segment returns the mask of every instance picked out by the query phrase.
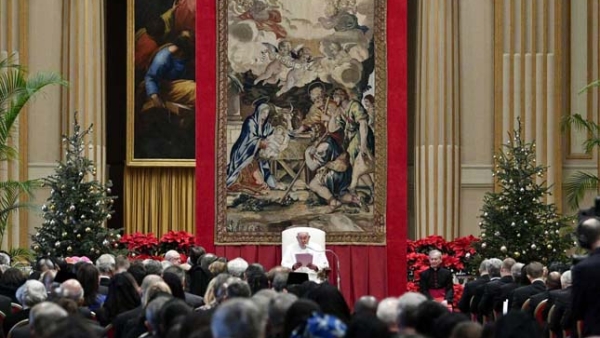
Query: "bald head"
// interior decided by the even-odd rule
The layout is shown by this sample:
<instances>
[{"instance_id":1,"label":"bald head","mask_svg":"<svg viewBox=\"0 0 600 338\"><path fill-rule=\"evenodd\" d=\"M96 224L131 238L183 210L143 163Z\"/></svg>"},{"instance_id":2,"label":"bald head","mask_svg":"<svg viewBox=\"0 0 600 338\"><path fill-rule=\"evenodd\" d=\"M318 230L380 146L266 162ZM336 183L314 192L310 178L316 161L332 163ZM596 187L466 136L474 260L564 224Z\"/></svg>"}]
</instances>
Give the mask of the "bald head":
<instances>
[{"instance_id":1,"label":"bald head","mask_svg":"<svg viewBox=\"0 0 600 338\"><path fill-rule=\"evenodd\" d=\"M63 298L71 299L80 305L83 301L84 297L84 291L80 282L76 279L69 279L62 283L59 289L59 296Z\"/></svg>"},{"instance_id":2,"label":"bald head","mask_svg":"<svg viewBox=\"0 0 600 338\"><path fill-rule=\"evenodd\" d=\"M546 282L547 289L550 290L560 289L561 287L561 273L557 271L549 272Z\"/></svg>"}]
</instances>

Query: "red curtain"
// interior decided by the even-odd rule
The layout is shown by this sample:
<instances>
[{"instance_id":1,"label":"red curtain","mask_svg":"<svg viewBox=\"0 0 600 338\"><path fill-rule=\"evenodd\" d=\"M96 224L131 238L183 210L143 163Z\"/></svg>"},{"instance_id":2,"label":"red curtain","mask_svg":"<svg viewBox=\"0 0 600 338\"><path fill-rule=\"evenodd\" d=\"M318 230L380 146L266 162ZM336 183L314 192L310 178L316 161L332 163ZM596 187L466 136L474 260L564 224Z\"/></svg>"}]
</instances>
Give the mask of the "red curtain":
<instances>
[{"instance_id":1,"label":"red curtain","mask_svg":"<svg viewBox=\"0 0 600 338\"><path fill-rule=\"evenodd\" d=\"M407 125L406 18L407 4L405 0L396 0L387 2L387 82L388 86L387 101L388 136L387 173L386 246L346 245L331 245L327 248L335 251L340 259L341 290L350 304L360 296L368 294L378 297L399 296L406 288L406 277L407 201ZM281 260L281 247L269 245L214 246L215 200L214 196L215 186L214 174L217 88L216 89L217 51L216 0L197 0L196 55L197 108L196 129L196 200L197 242L208 250L229 258L242 257L251 262L259 262L268 269L279 264ZM335 267L335 258L329 255L330 266ZM337 280L334 269L333 284Z\"/></svg>"}]
</instances>

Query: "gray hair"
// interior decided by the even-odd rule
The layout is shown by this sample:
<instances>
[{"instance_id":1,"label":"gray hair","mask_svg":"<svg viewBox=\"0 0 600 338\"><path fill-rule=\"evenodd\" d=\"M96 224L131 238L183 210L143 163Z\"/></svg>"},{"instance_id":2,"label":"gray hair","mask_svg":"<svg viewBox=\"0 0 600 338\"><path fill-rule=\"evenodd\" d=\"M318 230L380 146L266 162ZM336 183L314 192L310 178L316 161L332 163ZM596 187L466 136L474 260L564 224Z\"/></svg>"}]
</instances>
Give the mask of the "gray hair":
<instances>
[{"instance_id":1,"label":"gray hair","mask_svg":"<svg viewBox=\"0 0 600 338\"><path fill-rule=\"evenodd\" d=\"M151 329L150 328L151 333L155 333L158 329L159 323L159 314L164 304L168 302L171 298L163 296L159 296L150 302L147 306L145 310L145 318L149 325Z\"/></svg>"},{"instance_id":2,"label":"gray hair","mask_svg":"<svg viewBox=\"0 0 600 338\"><path fill-rule=\"evenodd\" d=\"M280 272L276 273L274 277L272 282L272 286L274 290L280 292L284 290L287 287L288 273Z\"/></svg>"},{"instance_id":3,"label":"gray hair","mask_svg":"<svg viewBox=\"0 0 600 338\"><path fill-rule=\"evenodd\" d=\"M480 264L479 269L480 273L487 272L488 272L490 265L490 260L488 259L484 259Z\"/></svg>"},{"instance_id":4,"label":"gray hair","mask_svg":"<svg viewBox=\"0 0 600 338\"><path fill-rule=\"evenodd\" d=\"M262 320L266 322L268 318L268 310L270 301L278 295L276 291L269 289L263 289L254 294L250 299L252 300L259 310L260 315Z\"/></svg>"},{"instance_id":5,"label":"gray hair","mask_svg":"<svg viewBox=\"0 0 600 338\"><path fill-rule=\"evenodd\" d=\"M68 317L67 311L57 304L52 302L44 301L39 303L32 308L29 314L29 324L36 336L41 337L43 332L50 332L56 326L60 319Z\"/></svg>"},{"instance_id":6,"label":"gray hair","mask_svg":"<svg viewBox=\"0 0 600 338\"><path fill-rule=\"evenodd\" d=\"M154 274L157 275L162 275L163 268L161 263L158 261L150 259L144 259L143 264L146 269L147 276L148 275Z\"/></svg>"},{"instance_id":7,"label":"gray hair","mask_svg":"<svg viewBox=\"0 0 600 338\"><path fill-rule=\"evenodd\" d=\"M163 275L165 273L171 273L177 276L182 283L185 281L186 273L180 266L174 265L172 265L168 267L163 271Z\"/></svg>"},{"instance_id":8,"label":"gray hair","mask_svg":"<svg viewBox=\"0 0 600 338\"><path fill-rule=\"evenodd\" d=\"M246 260L240 257L239 257L232 260L227 263L227 269L229 274L235 277L242 277L244 272L245 272L249 265Z\"/></svg>"},{"instance_id":9,"label":"gray hair","mask_svg":"<svg viewBox=\"0 0 600 338\"><path fill-rule=\"evenodd\" d=\"M0 265L10 265L11 263L11 258L8 254L4 252L0 252Z\"/></svg>"},{"instance_id":10,"label":"gray hair","mask_svg":"<svg viewBox=\"0 0 600 338\"><path fill-rule=\"evenodd\" d=\"M96 261L96 266L100 274L106 274L110 273L114 271L116 267L116 261L114 256L110 254L102 254Z\"/></svg>"},{"instance_id":11,"label":"gray hair","mask_svg":"<svg viewBox=\"0 0 600 338\"><path fill-rule=\"evenodd\" d=\"M17 289L16 293L16 297L20 304L27 308L31 307L46 300L47 298L47 292L44 284L39 281L35 280L27 280L22 286Z\"/></svg>"},{"instance_id":12,"label":"gray hair","mask_svg":"<svg viewBox=\"0 0 600 338\"><path fill-rule=\"evenodd\" d=\"M376 313L377 317L384 323L388 326L395 326L397 321L398 313L398 309L399 299L394 297L388 297L379 302Z\"/></svg>"},{"instance_id":13,"label":"gray hair","mask_svg":"<svg viewBox=\"0 0 600 338\"><path fill-rule=\"evenodd\" d=\"M248 299L243 299L237 298L228 301L219 306L213 316L211 323L211 329L212 333L215 338L225 338L264 337L265 323L261 319L259 310L255 304Z\"/></svg>"},{"instance_id":14,"label":"gray hair","mask_svg":"<svg viewBox=\"0 0 600 338\"><path fill-rule=\"evenodd\" d=\"M567 270L562 274L560 278L562 287L564 288L568 286L572 285L572 275L571 270Z\"/></svg>"},{"instance_id":15,"label":"gray hair","mask_svg":"<svg viewBox=\"0 0 600 338\"><path fill-rule=\"evenodd\" d=\"M497 258L490 258L489 261L488 273L493 277L499 277L500 275L500 271L502 267L503 261Z\"/></svg>"},{"instance_id":16,"label":"gray hair","mask_svg":"<svg viewBox=\"0 0 600 338\"><path fill-rule=\"evenodd\" d=\"M408 292L400 296L398 300L397 311L397 323L400 330L404 329L406 325L408 319L411 315L411 313L414 313L419 305L427 300L427 297L420 293L412 292Z\"/></svg>"},{"instance_id":17,"label":"gray hair","mask_svg":"<svg viewBox=\"0 0 600 338\"><path fill-rule=\"evenodd\" d=\"M524 265L524 263L515 263L511 268L511 274L515 280L521 278L522 273L522 269Z\"/></svg>"},{"instance_id":18,"label":"gray hair","mask_svg":"<svg viewBox=\"0 0 600 338\"><path fill-rule=\"evenodd\" d=\"M288 310L299 298L293 294L289 293L280 293L274 298L270 301L268 309L268 319L271 325L275 327L283 327L284 323L285 316Z\"/></svg>"},{"instance_id":19,"label":"gray hair","mask_svg":"<svg viewBox=\"0 0 600 338\"><path fill-rule=\"evenodd\" d=\"M163 282L163 280L160 276L152 274L153 275L149 275L145 276L140 287L141 297L141 302L144 307L147 303L146 301L147 299L147 294L150 287L159 282Z\"/></svg>"}]
</instances>

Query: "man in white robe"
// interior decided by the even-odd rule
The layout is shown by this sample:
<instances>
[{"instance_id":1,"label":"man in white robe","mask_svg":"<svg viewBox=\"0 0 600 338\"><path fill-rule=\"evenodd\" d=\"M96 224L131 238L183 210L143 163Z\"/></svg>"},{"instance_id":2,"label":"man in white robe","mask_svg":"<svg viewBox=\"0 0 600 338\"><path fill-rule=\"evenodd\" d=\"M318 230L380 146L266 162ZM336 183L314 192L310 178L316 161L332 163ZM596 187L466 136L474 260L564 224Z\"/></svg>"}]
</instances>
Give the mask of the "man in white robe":
<instances>
[{"instance_id":1,"label":"man in white robe","mask_svg":"<svg viewBox=\"0 0 600 338\"><path fill-rule=\"evenodd\" d=\"M281 266L292 269L292 271L297 272L307 273L310 281L313 281L318 283L322 282L317 277L318 272L325 268L329 267L328 261L325 254L325 250L315 243L309 244L310 236L307 232L298 232L297 237L296 235L297 242L290 245L285 251L282 260ZM297 261L296 256L298 254L307 254L307 253L312 255L312 263L305 265Z\"/></svg>"}]
</instances>

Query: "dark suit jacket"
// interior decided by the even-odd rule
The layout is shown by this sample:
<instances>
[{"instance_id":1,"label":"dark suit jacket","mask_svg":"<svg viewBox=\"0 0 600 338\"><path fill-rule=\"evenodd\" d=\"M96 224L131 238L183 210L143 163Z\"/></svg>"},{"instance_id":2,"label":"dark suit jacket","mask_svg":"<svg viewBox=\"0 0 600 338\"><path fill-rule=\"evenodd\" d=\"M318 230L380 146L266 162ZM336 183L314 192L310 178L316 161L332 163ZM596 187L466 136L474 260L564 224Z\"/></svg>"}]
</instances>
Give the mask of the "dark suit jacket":
<instances>
[{"instance_id":1,"label":"dark suit jacket","mask_svg":"<svg viewBox=\"0 0 600 338\"><path fill-rule=\"evenodd\" d=\"M204 269L199 265L195 265L188 271L189 277L189 287L190 293L201 296L204 296L207 287L210 281L213 277L211 273L208 269Z\"/></svg>"},{"instance_id":2,"label":"dark suit jacket","mask_svg":"<svg viewBox=\"0 0 600 338\"><path fill-rule=\"evenodd\" d=\"M463 292L463 294L458 304L458 307L462 313L468 314L471 312L470 303L471 298L475 295L476 289L478 286L486 284L490 281L490 277L486 274L472 281L466 283Z\"/></svg>"},{"instance_id":3,"label":"dark suit jacket","mask_svg":"<svg viewBox=\"0 0 600 338\"><path fill-rule=\"evenodd\" d=\"M5 319L3 326L4 335L6 336L11 328L16 324L22 320L30 318L29 317L30 308L27 308L15 313L8 315Z\"/></svg>"},{"instance_id":4,"label":"dark suit jacket","mask_svg":"<svg viewBox=\"0 0 600 338\"><path fill-rule=\"evenodd\" d=\"M114 338L124 338L125 334L128 329L127 324L132 318L137 318L141 315L143 310L142 306L138 306L138 307L120 314L115 317L112 322L115 332Z\"/></svg>"},{"instance_id":5,"label":"dark suit jacket","mask_svg":"<svg viewBox=\"0 0 600 338\"><path fill-rule=\"evenodd\" d=\"M573 289L572 294L572 311L574 320L583 320L583 336L600 335L600 306L600 276L600 247L591 253L590 256L574 266L572 270Z\"/></svg>"},{"instance_id":6,"label":"dark suit jacket","mask_svg":"<svg viewBox=\"0 0 600 338\"><path fill-rule=\"evenodd\" d=\"M572 329L576 327L572 318L572 314L570 310L572 301L572 287L568 287L564 289L554 290L549 293L548 301L551 306L555 306L551 318L548 318L548 326L550 330L556 333L561 337L562 335L562 330Z\"/></svg>"},{"instance_id":7,"label":"dark suit jacket","mask_svg":"<svg viewBox=\"0 0 600 338\"><path fill-rule=\"evenodd\" d=\"M489 315L493 312L494 299L498 296L500 292L501 286L513 281L512 276L504 276L499 279L496 279L484 285L483 292L480 300L478 304L478 311L480 315Z\"/></svg>"},{"instance_id":8,"label":"dark suit jacket","mask_svg":"<svg viewBox=\"0 0 600 338\"><path fill-rule=\"evenodd\" d=\"M520 287L514 290L511 305L510 303L510 308L520 310L522 306L525 302L528 299L532 296L546 290L545 284L542 280L538 280L532 283L532 284Z\"/></svg>"},{"instance_id":9,"label":"dark suit jacket","mask_svg":"<svg viewBox=\"0 0 600 338\"><path fill-rule=\"evenodd\" d=\"M519 284L513 281L501 285L500 292L495 295L494 299L494 303L493 307L495 311L499 312L503 312L503 304L505 300L509 299L509 308L510 306L510 301L512 292L519 287Z\"/></svg>"},{"instance_id":10,"label":"dark suit jacket","mask_svg":"<svg viewBox=\"0 0 600 338\"><path fill-rule=\"evenodd\" d=\"M445 268L438 268L437 271L431 268L430 268L420 273L420 292L426 296L430 300L433 298L429 291L430 289L443 288L445 289L445 301L446 299L450 305L453 301L453 279L452 272ZM433 278L434 274L437 274L437 278Z\"/></svg>"}]
</instances>

